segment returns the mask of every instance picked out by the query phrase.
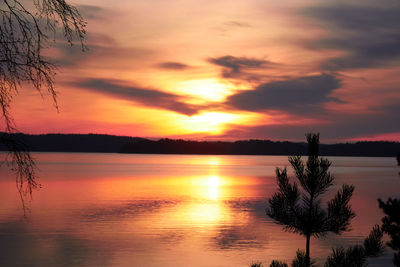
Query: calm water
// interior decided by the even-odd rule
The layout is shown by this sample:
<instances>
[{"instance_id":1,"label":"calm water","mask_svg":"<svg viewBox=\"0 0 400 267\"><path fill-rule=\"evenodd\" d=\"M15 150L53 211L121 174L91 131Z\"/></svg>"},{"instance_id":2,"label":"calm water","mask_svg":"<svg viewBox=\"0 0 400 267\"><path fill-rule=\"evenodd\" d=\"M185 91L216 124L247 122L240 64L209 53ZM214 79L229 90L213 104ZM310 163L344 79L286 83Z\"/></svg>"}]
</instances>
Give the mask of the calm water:
<instances>
[{"instance_id":1,"label":"calm water","mask_svg":"<svg viewBox=\"0 0 400 267\"><path fill-rule=\"evenodd\" d=\"M286 156L209 156L187 155L139 155L60 153L36 153L40 174L41 190L34 192L27 219L24 219L13 176L9 174L3 165L0 172L0 266L113 266L180 267L247 266L254 261L262 261L266 267L274 259L292 261L297 248L304 248L305 240L296 234L285 233L265 215L266 199L276 190L275 167L289 165ZM380 222L382 215L377 202L377 197L399 196L400 188L399 170L394 158L366 158L332 157L331 171L336 177L335 184L327 195L332 195L342 183L351 183L357 187L351 203L357 215L352 222L352 231L339 236L329 235L318 240L313 239L311 245L312 256L321 262L329 253L332 246L358 244L367 236L373 225ZM383 256L370 262L370 266L390 266L392 254L388 252Z\"/></svg>"}]
</instances>

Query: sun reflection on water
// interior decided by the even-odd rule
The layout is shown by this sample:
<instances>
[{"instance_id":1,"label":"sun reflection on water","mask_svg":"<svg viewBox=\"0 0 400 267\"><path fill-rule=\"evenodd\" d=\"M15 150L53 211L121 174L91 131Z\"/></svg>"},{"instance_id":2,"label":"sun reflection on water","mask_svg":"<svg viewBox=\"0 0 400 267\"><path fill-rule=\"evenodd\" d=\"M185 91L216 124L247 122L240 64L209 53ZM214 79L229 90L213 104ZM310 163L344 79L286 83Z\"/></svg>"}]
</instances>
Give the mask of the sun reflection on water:
<instances>
[{"instance_id":1,"label":"sun reflection on water","mask_svg":"<svg viewBox=\"0 0 400 267\"><path fill-rule=\"evenodd\" d=\"M188 203L177 210L177 217L184 221L186 224L195 225L198 227L205 226L212 224L217 224L224 220L224 218L228 217L229 213L227 209L221 203L217 202L195 202L191 203Z\"/></svg>"},{"instance_id":2,"label":"sun reflection on water","mask_svg":"<svg viewBox=\"0 0 400 267\"><path fill-rule=\"evenodd\" d=\"M207 200L217 201L221 200L225 198L228 192L229 186L229 182L227 178L221 176L215 175L211 175L207 176L195 177L190 178L191 180L190 186L191 188L191 197L204 199Z\"/></svg>"},{"instance_id":3,"label":"sun reflection on water","mask_svg":"<svg viewBox=\"0 0 400 267\"><path fill-rule=\"evenodd\" d=\"M218 176L212 176L208 178L208 195L209 199L216 200L217 200L218 196L219 196L219 192L220 180Z\"/></svg>"},{"instance_id":4,"label":"sun reflection on water","mask_svg":"<svg viewBox=\"0 0 400 267\"><path fill-rule=\"evenodd\" d=\"M220 159L216 157L210 157L207 162L207 164L213 166L217 166L221 165Z\"/></svg>"}]
</instances>

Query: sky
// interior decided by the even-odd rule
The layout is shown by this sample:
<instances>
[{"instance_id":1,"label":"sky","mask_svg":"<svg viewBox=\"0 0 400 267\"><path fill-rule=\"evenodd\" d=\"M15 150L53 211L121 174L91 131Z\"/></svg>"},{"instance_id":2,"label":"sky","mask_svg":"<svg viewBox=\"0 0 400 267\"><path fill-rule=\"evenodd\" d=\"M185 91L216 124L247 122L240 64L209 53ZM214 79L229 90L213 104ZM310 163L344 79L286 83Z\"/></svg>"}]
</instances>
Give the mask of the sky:
<instances>
[{"instance_id":1,"label":"sky","mask_svg":"<svg viewBox=\"0 0 400 267\"><path fill-rule=\"evenodd\" d=\"M55 108L50 96L40 94L28 87L23 87L11 106L19 130L28 133L91 133L158 138L162 137L207 140L264 139L304 141L306 132L320 132L322 142L338 142L362 140L389 140L400 141L400 13L400 2L396 0L348 0L344 1L314 0L248 0L244 1L230 0L122 0L118 1L98 0L76 0L72 2L87 21L86 51L82 52L79 44L71 47L59 39L51 49L52 60L59 66L56 81L59 110Z\"/></svg>"}]
</instances>

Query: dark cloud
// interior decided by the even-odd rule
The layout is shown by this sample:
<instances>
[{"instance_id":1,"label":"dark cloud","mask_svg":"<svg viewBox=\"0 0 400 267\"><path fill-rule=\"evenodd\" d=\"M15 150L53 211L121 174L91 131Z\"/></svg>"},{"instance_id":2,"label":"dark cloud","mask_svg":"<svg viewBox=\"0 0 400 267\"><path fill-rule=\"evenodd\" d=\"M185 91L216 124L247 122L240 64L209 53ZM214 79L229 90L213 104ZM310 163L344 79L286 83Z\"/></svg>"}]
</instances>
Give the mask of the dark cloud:
<instances>
[{"instance_id":1,"label":"dark cloud","mask_svg":"<svg viewBox=\"0 0 400 267\"><path fill-rule=\"evenodd\" d=\"M159 64L158 63L157 67L162 69L173 70L184 70L188 68L189 68L189 66L185 64L177 62L164 62Z\"/></svg>"},{"instance_id":2,"label":"dark cloud","mask_svg":"<svg viewBox=\"0 0 400 267\"><path fill-rule=\"evenodd\" d=\"M228 55L223 57L215 58L210 58L209 61L210 62L217 65L231 69L234 72L239 72L241 68L257 68L261 66L267 62L263 60L262 60L243 57L236 57Z\"/></svg>"},{"instance_id":3,"label":"dark cloud","mask_svg":"<svg viewBox=\"0 0 400 267\"><path fill-rule=\"evenodd\" d=\"M183 102L183 97L176 95L152 89L120 85L118 81L98 79L87 79L70 84L89 90L105 94L125 100L136 102L146 106L170 110L179 113L191 116L199 112L200 107L193 105L187 104Z\"/></svg>"},{"instance_id":4,"label":"dark cloud","mask_svg":"<svg viewBox=\"0 0 400 267\"><path fill-rule=\"evenodd\" d=\"M54 44L54 48L56 48L58 52L58 54L54 57L53 61L57 66L68 67L72 67L76 66L81 62L86 60L93 54L93 50L91 50L83 51L81 45L75 45L71 46L71 45L67 43L62 41L58 41L58 42Z\"/></svg>"},{"instance_id":5,"label":"dark cloud","mask_svg":"<svg viewBox=\"0 0 400 267\"><path fill-rule=\"evenodd\" d=\"M344 52L345 55L330 59L322 63L322 68L326 70L339 70L359 68L369 68L391 64L397 64L400 57L400 4L389 0L378 1L375 5L368 5L369 0L363 5L337 4L330 6L322 6L307 8L304 13L315 20L319 27L325 30L330 34L327 37L318 39L307 45L312 49L331 49Z\"/></svg>"},{"instance_id":6,"label":"dark cloud","mask_svg":"<svg viewBox=\"0 0 400 267\"><path fill-rule=\"evenodd\" d=\"M314 112L321 107L321 104L330 101L339 101L329 96L333 90L340 88L341 84L339 79L332 75L328 74L323 74L319 75L301 77L292 79L261 84L253 90L243 91L229 97L228 98L226 103L233 108L238 109L254 111L261 110L279 110L288 112L305 113L309 113Z\"/></svg>"},{"instance_id":7,"label":"dark cloud","mask_svg":"<svg viewBox=\"0 0 400 267\"><path fill-rule=\"evenodd\" d=\"M222 77L227 78L236 78L241 77L243 73L249 70L256 69L262 69L269 65L273 65L274 63L265 60L243 57L236 57L229 55L215 58L209 58L207 62L223 67Z\"/></svg>"},{"instance_id":8,"label":"dark cloud","mask_svg":"<svg viewBox=\"0 0 400 267\"><path fill-rule=\"evenodd\" d=\"M315 123L290 124L281 124L254 126L238 126L232 125L232 130L224 134L221 138L225 136L232 138L260 138L265 139L267 138L279 140L285 139L288 140L296 140L303 141L304 133L311 132L320 132L325 141L333 141L357 138L385 134L400 132L400 107L397 105L388 105L388 106L373 110L369 110L370 114L329 114L319 117L326 122L322 123L314 122ZM316 114L316 117L320 114Z\"/></svg>"}]
</instances>

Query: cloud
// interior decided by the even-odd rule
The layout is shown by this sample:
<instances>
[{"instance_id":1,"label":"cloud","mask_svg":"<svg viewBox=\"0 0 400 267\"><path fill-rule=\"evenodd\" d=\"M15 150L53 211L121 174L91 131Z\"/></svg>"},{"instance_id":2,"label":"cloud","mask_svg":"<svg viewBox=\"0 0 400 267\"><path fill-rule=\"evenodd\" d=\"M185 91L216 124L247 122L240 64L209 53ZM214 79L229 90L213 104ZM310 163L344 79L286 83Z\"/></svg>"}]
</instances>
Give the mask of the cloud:
<instances>
[{"instance_id":1,"label":"cloud","mask_svg":"<svg viewBox=\"0 0 400 267\"><path fill-rule=\"evenodd\" d=\"M303 141L305 132L320 132L324 140L329 141L333 141L355 139L366 136L380 135L400 132L400 107L397 105L387 105L374 110L370 110L370 114L340 114L334 113L326 114L322 114L323 123L319 122L310 122L291 124L283 122L278 124L251 126L235 125L231 125L230 130L219 137L223 138L226 137L239 139L246 138L256 138L282 140L294 140Z\"/></svg>"},{"instance_id":2,"label":"cloud","mask_svg":"<svg viewBox=\"0 0 400 267\"><path fill-rule=\"evenodd\" d=\"M89 32L86 37L85 44L88 49L83 52L82 47L78 44L72 46L67 43L60 36L54 46L58 53L52 58L56 65L69 68L75 68L81 64L90 65L95 68L110 68L119 69L134 68L142 65L140 64L135 64L135 61L141 61L154 55L155 51L146 48L130 47L121 47L113 38L108 35Z\"/></svg>"},{"instance_id":3,"label":"cloud","mask_svg":"<svg viewBox=\"0 0 400 267\"><path fill-rule=\"evenodd\" d=\"M69 84L85 89L115 97L125 100L130 101L154 108L166 109L189 116L197 114L200 108L199 106L183 103L184 97L152 89L121 85L120 86L120 81L100 79L89 79L91 78L71 83Z\"/></svg>"},{"instance_id":4,"label":"cloud","mask_svg":"<svg viewBox=\"0 0 400 267\"><path fill-rule=\"evenodd\" d=\"M162 69L171 70L184 70L188 68L189 68L189 66L185 64L177 62L164 62L159 64L158 63L157 67Z\"/></svg>"},{"instance_id":5,"label":"cloud","mask_svg":"<svg viewBox=\"0 0 400 267\"><path fill-rule=\"evenodd\" d=\"M240 27L247 28L252 27L249 23L245 22L237 21L228 21L224 23L225 26L230 27Z\"/></svg>"},{"instance_id":6,"label":"cloud","mask_svg":"<svg viewBox=\"0 0 400 267\"><path fill-rule=\"evenodd\" d=\"M228 97L226 104L236 109L253 111L270 110L279 110L288 112L305 113L311 113L321 108L321 104L330 101L338 101L338 100L330 96L333 90L341 87L341 81L334 76L329 74L320 74L322 75L307 76L286 80L266 83L260 85L253 90L243 91Z\"/></svg>"},{"instance_id":7,"label":"cloud","mask_svg":"<svg viewBox=\"0 0 400 267\"><path fill-rule=\"evenodd\" d=\"M218 34L221 36L225 36L231 32L233 31L237 31L244 30L247 28L252 28L252 24L251 26L249 23L242 21L231 20L223 23L216 27L210 28L213 30L215 30L220 33Z\"/></svg>"},{"instance_id":8,"label":"cloud","mask_svg":"<svg viewBox=\"0 0 400 267\"><path fill-rule=\"evenodd\" d=\"M92 5L78 5L77 7L79 12L85 20L88 19L103 19L107 11L101 7Z\"/></svg>"},{"instance_id":9,"label":"cloud","mask_svg":"<svg viewBox=\"0 0 400 267\"><path fill-rule=\"evenodd\" d=\"M312 7L304 10L305 14L313 19L317 24L321 28L328 32L328 36L309 43L308 46L311 49L331 49L344 52L345 55L329 59L323 62L321 67L325 70L339 70L363 68L369 68L397 64L400 57L400 21L399 17L400 11L400 5L389 0L384 0L372 5L370 1L362 2L363 5L349 4L337 4L325 6Z\"/></svg>"},{"instance_id":10,"label":"cloud","mask_svg":"<svg viewBox=\"0 0 400 267\"><path fill-rule=\"evenodd\" d=\"M243 57L236 57L228 55L227 56L223 56L218 58L210 58L209 61L210 62L217 65L231 69L234 72L238 72L243 68L257 68L261 66L267 62L263 60L261 60Z\"/></svg>"},{"instance_id":11,"label":"cloud","mask_svg":"<svg viewBox=\"0 0 400 267\"><path fill-rule=\"evenodd\" d=\"M207 61L215 65L223 67L222 77L227 78L237 78L241 77L243 73L249 70L256 69L262 69L268 65L276 64L266 60L258 59L243 57L237 57L229 55L215 58L209 58Z\"/></svg>"}]
</instances>

